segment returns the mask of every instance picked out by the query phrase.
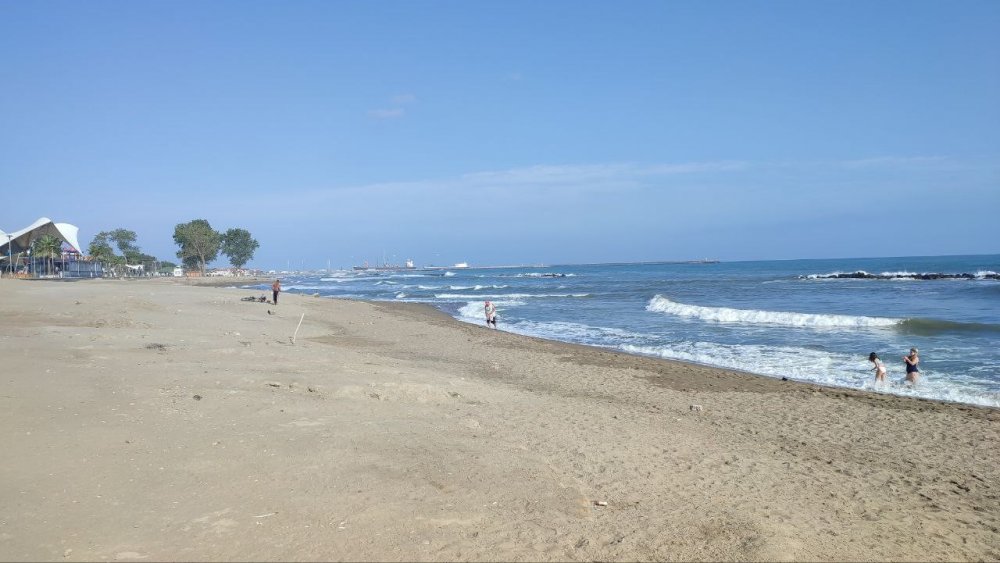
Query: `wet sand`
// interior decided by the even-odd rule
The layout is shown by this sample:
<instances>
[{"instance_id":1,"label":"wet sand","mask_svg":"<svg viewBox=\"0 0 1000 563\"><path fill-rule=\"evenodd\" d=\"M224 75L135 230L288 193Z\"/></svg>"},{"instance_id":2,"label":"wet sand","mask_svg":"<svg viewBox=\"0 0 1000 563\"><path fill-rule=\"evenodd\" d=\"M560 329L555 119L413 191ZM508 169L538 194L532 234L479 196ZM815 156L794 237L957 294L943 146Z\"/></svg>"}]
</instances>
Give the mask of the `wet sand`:
<instances>
[{"instance_id":1,"label":"wet sand","mask_svg":"<svg viewBox=\"0 0 1000 563\"><path fill-rule=\"evenodd\" d=\"M162 279L133 281L87 280L77 282L0 280L0 346L1 380L0 560L1000 560L1000 410L822 387L530 338L461 323L425 305L343 301L283 293L279 306L239 301L264 292L209 286L220 282Z\"/></svg>"}]
</instances>

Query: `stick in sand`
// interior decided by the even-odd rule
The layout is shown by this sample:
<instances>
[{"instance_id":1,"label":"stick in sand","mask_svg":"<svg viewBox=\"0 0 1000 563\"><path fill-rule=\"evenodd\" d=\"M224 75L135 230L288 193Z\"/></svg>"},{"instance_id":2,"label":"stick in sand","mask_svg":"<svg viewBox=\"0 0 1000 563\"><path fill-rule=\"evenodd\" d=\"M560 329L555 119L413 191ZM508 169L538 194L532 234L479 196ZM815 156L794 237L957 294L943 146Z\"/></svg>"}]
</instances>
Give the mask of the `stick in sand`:
<instances>
[{"instance_id":1,"label":"stick in sand","mask_svg":"<svg viewBox=\"0 0 1000 563\"><path fill-rule=\"evenodd\" d=\"M295 338L304 318L304 313L301 314L300 320L290 341L294 344L295 342Z\"/></svg>"}]
</instances>

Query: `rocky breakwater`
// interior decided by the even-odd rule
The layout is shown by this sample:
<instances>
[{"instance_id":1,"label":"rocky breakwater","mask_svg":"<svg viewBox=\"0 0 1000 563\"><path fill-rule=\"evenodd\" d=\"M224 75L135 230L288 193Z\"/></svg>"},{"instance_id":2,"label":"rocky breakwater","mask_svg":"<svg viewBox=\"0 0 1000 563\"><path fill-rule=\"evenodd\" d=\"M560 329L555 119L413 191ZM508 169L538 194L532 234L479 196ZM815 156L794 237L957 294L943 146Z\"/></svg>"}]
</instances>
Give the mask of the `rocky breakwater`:
<instances>
[{"instance_id":1,"label":"rocky breakwater","mask_svg":"<svg viewBox=\"0 0 1000 563\"><path fill-rule=\"evenodd\" d=\"M1000 281L1000 274L995 272L963 273L890 273L874 274L863 271L857 271L848 273L839 272L827 274L816 274L805 276L800 276L800 279L869 279L888 280L903 279L926 280L959 279L970 280L993 280Z\"/></svg>"}]
</instances>

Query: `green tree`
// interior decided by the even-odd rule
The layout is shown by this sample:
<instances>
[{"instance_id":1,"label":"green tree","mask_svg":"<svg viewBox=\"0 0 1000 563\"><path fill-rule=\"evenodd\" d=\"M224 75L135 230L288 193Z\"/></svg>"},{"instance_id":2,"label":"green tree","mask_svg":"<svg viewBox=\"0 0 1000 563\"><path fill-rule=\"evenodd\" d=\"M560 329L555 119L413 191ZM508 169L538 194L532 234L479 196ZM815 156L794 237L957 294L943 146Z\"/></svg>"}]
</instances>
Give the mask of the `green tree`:
<instances>
[{"instance_id":1,"label":"green tree","mask_svg":"<svg viewBox=\"0 0 1000 563\"><path fill-rule=\"evenodd\" d=\"M119 228L110 232L108 238L115 243L121 253L125 258L127 263L131 262L134 263L138 261L132 259L141 253L139 248L135 243L137 237L134 231Z\"/></svg>"},{"instance_id":2,"label":"green tree","mask_svg":"<svg viewBox=\"0 0 1000 563\"><path fill-rule=\"evenodd\" d=\"M205 272L205 265L215 260L218 256L221 243L221 235L213 229L207 220L197 219L176 226L173 239L180 248L176 255L187 265L196 259L203 276Z\"/></svg>"},{"instance_id":3,"label":"green tree","mask_svg":"<svg viewBox=\"0 0 1000 563\"><path fill-rule=\"evenodd\" d=\"M196 270L200 269L200 262L198 256L190 256L182 259L182 265L185 270Z\"/></svg>"},{"instance_id":4,"label":"green tree","mask_svg":"<svg viewBox=\"0 0 1000 563\"><path fill-rule=\"evenodd\" d=\"M32 251L34 256L47 259L45 263L46 265L46 273L51 275L52 267L52 260L61 257L62 251L62 240L52 235L44 235L36 239L32 244Z\"/></svg>"},{"instance_id":5,"label":"green tree","mask_svg":"<svg viewBox=\"0 0 1000 563\"><path fill-rule=\"evenodd\" d=\"M109 232L102 231L96 235L88 247L88 254L92 257L103 262L113 262L115 257L114 250L109 242L110 236Z\"/></svg>"},{"instance_id":6,"label":"green tree","mask_svg":"<svg viewBox=\"0 0 1000 563\"><path fill-rule=\"evenodd\" d=\"M122 266L126 264L137 264L153 261L157 258L141 253L139 246L135 244L137 237L135 231L120 228L110 231L102 231L95 236L88 248L88 252L91 256L107 265L112 274L120 276L127 273ZM118 248L121 255L115 254L114 245Z\"/></svg>"},{"instance_id":7,"label":"green tree","mask_svg":"<svg viewBox=\"0 0 1000 563\"><path fill-rule=\"evenodd\" d=\"M230 263L236 268L241 268L253 258L254 251L259 247L259 242L252 238L251 233L245 229L237 228L227 230L223 235L221 239L222 243L221 248L222 253L229 257Z\"/></svg>"}]
</instances>

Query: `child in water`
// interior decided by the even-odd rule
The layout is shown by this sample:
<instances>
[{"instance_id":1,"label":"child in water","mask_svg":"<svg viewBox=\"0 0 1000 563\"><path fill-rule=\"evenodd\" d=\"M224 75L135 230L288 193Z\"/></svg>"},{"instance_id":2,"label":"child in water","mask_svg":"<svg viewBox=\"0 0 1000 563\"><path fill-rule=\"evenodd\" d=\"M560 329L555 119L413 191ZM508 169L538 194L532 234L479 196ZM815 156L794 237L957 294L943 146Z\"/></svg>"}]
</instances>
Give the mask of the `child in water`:
<instances>
[{"instance_id":1,"label":"child in water","mask_svg":"<svg viewBox=\"0 0 1000 563\"><path fill-rule=\"evenodd\" d=\"M909 356L904 356L903 359L905 363L906 371L906 376L905 381L914 385L917 383L919 376L919 370L918 366L919 362L918 350L915 348L911 348Z\"/></svg>"},{"instance_id":2,"label":"child in water","mask_svg":"<svg viewBox=\"0 0 1000 563\"><path fill-rule=\"evenodd\" d=\"M869 356L869 361L875 365L872 369L875 373L875 379L876 383L884 383L885 381L886 369L883 363L879 358L875 352L871 352Z\"/></svg>"}]
</instances>

